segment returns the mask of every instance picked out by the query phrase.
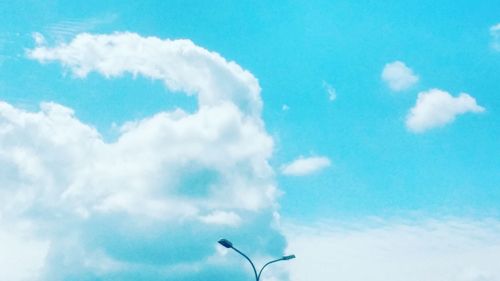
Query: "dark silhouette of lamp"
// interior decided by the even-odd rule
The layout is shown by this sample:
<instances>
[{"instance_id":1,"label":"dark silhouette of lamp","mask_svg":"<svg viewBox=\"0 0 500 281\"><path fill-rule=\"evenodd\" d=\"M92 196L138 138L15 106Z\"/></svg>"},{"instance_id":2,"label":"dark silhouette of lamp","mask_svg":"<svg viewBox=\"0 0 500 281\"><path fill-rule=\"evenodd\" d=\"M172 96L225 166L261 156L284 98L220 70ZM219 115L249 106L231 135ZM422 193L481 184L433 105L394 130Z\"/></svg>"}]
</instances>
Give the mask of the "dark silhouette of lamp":
<instances>
[{"instance_id":1,"label":"dark silhouette of lamp","mask_svg":"<svg viewBox=\"0 0 500 281\"><path fill-rule=\"evenodd\" d=\"M256 269L254 264L249 257L239 250L233 246L233 243L226 239L221 239L217 242L226 248L230 248L234 250L241 255L247 260L248 260L251 265L254 272L256 281L259 281L261 275L264 268L271 264L276 262L290 260L295 258L295 255L288 255L268 262L262 267L258 273Z\"/></svg>"}]
</instances>

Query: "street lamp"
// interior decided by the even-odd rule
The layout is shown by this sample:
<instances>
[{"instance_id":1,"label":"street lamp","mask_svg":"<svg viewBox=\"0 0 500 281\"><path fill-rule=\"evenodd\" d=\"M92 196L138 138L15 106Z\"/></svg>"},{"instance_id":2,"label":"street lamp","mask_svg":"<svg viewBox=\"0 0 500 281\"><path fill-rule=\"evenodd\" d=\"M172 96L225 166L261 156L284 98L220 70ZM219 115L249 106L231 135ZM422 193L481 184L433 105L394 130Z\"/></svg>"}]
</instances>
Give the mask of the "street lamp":
<instances>
[{"instance_id":1,"label":"street lamp","mask_svg":"<svg viewBox=\"0 0 500 281\"><path fill-rule=\"evenodd\" d=\"M230 248L234 250L248 260L251 265L254 272L256 281L259 281L261 275L264 268L271 264L276 262L289 260L295 258L295 255L290 255L284 256L278 259L273 260L268 262L262 267L258 273L256 269L254 264L249 257L239 250L233 246L233 245L229 240L225 239L221 239L217 242L226 248Z\"/></svg>"}]
</instances>

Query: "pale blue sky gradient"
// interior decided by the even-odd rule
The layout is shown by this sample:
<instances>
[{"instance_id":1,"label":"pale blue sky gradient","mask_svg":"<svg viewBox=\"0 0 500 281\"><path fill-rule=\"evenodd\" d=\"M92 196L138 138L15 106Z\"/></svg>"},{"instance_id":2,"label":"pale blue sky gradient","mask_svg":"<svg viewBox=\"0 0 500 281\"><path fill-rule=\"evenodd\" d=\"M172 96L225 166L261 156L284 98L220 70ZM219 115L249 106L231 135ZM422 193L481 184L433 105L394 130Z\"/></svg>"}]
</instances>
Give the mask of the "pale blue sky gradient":
<instances>
[{"instance_id":1,"label":"pale blue sky gradient","mask_svg":"<svg viewBox=\"0 0 500 281\"><path fill-rule=\"evenodd\" d=\"M69 69L53 62L44 64L28 58L27 52L35 47L34 32L43 34L49 47L71 41L78 33L109 34L128 31L164 39L187 39L236 63L253 74L260 83L263 106L262 118L267 131L274 139L274 148L270 163L274 169L277 186L283 193L278 201L281 220L297 224L333 220L349 221L367 217L419 219L440 216L476 218L500 218L500 53L491 47L490 27L500 22L500 1L491 1L353 1L125 1L4 1L0 6L0 100L29 111L38 111L39 102L52 101L73 109L78 120L96 128L107 142L114 142L120 135L118 128L128 121L143 119L161 111L168 111L180 108L192 113L197 110L196 97L168 91L161 81L129 75L110 79L92 72L85 78L76 78ZM461 114L452 123L420 133L414 133L406 128L405 119L420 93L434 88L441 89L455 96L463 92L473 96L486 112ZM381 78L384 65L401 60L420 78L410 89L393 92ZM298 157L325 156L332 162L330 166L306 176L288 176L281 173L282 167ZM279 254L284 247L283 237L274 237L279 243L267 253ZM336 90L336 99L330 101L325 82ZM209 232L209 239L216 238L218 233ZM97 276L71 280L92 280ZM206 276L219 276L212 272ZM121 280L119 276L109 280ZM268 242L259 245L274 245Z\"/></svg>"}]
</instances>

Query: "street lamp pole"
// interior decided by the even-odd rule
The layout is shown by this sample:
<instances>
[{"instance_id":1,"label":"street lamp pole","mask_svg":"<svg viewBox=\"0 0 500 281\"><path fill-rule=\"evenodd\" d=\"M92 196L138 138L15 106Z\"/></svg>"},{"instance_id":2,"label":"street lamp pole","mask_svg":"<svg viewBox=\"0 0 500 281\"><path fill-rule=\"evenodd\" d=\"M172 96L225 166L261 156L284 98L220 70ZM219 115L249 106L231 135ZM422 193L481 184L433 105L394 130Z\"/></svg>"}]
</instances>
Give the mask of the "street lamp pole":
<instances>
[{"instance_id":1,"label":"street lamp pole","mask_svg":"<svg viewBox=\"0 0 500 281\"><path fill-rule=\"evenodd\" d=\"M217 242L226 248L230 248L234 250L241 255L247 260L248 260L252 267L255 277L256 281L259 281L263 270L269 265L276 262L289 260L295 258L295 255L290 255L284 256L278 259L273 260L268 262L262 267L258 273L254 264L250 258L242 252L233 246L233 245L229 240L225 239L221 239Z\"/></svg>"}]
</instances>

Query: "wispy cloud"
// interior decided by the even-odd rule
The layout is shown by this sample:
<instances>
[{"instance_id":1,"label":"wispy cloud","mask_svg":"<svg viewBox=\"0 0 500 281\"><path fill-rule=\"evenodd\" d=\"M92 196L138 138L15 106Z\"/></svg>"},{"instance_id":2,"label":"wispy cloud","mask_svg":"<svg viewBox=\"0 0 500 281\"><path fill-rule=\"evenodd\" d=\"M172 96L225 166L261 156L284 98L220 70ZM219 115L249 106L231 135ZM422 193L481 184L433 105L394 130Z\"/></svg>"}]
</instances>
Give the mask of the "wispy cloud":
<instances>
[{"instance_id":1,"label":"wispy cloud","mask_svg":"<svg viewBox=\"0 0 500 281\"><path fill-rule=\"evenodd\" d=\"M318 225L289 225L285 231L288 241L288 251L296 254L302 261L291 268L291 281L314 280L318 281L341 280L364 281L368 280L377 281L419 281L423 280L432 281L489 281L500 280L500 268L498 264L500 257L500 221L493 219L485 219L477 220L457 218L431 219L409 222L390 220L359 221L354 223L324 222Z\"/></svg>"},{"instance_id":2,"label":"wispy cloud","mask_svg":"<svg viewBox=\"0 0 500 281\"><path fill-rule=\"evenodd\" d=\"M21 38L21 34L18 32L13 32L3 31L5 32L0 32L0 65L4 63L5 61L10 60L14 60L18 59L18 53L19 55L18 49L16 45L17 44L16 42Z\"/></svg>"},{"instance_id":3,"label":"wispy cloud","mask_svg":"<svg viewBox=\"0 0 500 281\"><path fill-rule=\"evenodd\" d=\"M396 91L402 91L407 89L411 87L417 83L420 77L414 74L413 70L406 66L404 62L398 61L394 61L394 62L386 64L382 72L381 77L388 85L391 90Z\"/></svg>"},{"instance_id":4,"label":"wispy cloud","mask_svg":"<svg viewBox=\"0 0 500 281\"><path fill-rule=\"evenodd\" d=\"M500 23L497 24L490 27L491 42L491 46L494 50L499 51L500 51Z\"/></svg>"},{"instance_id":5,"label":"wispy cloud","mask_svg":"<svg viewBox=\"0 0 500 281\"><path fill-rule=\"evenodd\" d=\"M336 100L337 96L337 93L335 88L330 84L325 81L323 81L323 87L325 90L328 96L328 98L331 102L332 101Z\"/></svg>"},{"instance_id":6,"label":"wispy cloud","mask_svg":"<svg viewBox=\"0 0 500 281\"><path fill-rule=\"evenodd\" d=\"M118 18L116 14L110 14L100 17L96 17L81 19L69 19L61 21L48 25L44 30L47 35L52 39L57 42L65 41L72 38L80 33L86 32L90 32L99 26L112 23Z\"/></svg>"},{"instance_id":7,"label":"wispy cloud","mask_svg":"<svg viewBox=\"0 0 500 281\"><path fill-rule=\"evenodd\" d=\"M458 97L452 97L449 93L438 89L432 89L428 91L419 93L415 106L411 108L406 119L406 125L409 130L416 133L423 132L432 128L443 126L454 121L457 116L468 112L477 113L483 112L486 110L477 104L475 99L471 96L465 93L461 93Z\"/></svg>"},{"instance_id":8,"label":"wispy cloud","mask_svg":"<svg viewBox=\"0 0 500 281\"><path fill-rule=\"evenodd\" d=\"M331 161L326 157L322 156L308 157L302 157L302 156L295 160L290 163L286 164L281 167L282 172L284 175L295 176L303 176L311 174L326 168L331 165Z\"/></svg>"}]
</instances>

